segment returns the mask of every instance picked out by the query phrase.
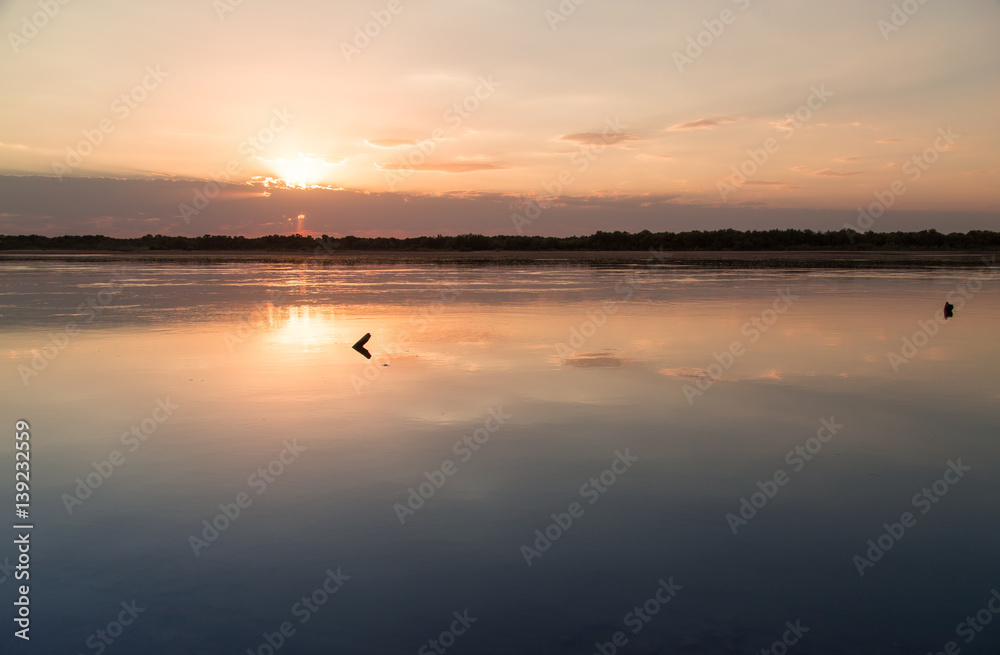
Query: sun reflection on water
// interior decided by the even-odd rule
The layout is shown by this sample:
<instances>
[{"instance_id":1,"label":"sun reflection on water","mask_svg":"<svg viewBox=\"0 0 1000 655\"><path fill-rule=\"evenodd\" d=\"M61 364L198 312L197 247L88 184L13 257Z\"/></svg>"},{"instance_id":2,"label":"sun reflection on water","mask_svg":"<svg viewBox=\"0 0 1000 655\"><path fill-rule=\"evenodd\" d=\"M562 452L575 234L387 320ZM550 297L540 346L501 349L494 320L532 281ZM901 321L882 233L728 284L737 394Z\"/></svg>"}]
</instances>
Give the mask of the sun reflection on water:
<instances>
[{"instance_id":1,"label":"sun reflection on water","mask_svg":"<svg viewBox=\"0 0 1000 655\"><path fill-rule=\"evenodd\" d=\"M321 350L324 346L335 343L345 343L348 339L345 327L339 322L333 310L330 308L305 306L270 307L268 311L268 334L265 341L271 344L277 344L287 347L292 347L303 352L315 352Z\"/></svg>"}]
</instances>

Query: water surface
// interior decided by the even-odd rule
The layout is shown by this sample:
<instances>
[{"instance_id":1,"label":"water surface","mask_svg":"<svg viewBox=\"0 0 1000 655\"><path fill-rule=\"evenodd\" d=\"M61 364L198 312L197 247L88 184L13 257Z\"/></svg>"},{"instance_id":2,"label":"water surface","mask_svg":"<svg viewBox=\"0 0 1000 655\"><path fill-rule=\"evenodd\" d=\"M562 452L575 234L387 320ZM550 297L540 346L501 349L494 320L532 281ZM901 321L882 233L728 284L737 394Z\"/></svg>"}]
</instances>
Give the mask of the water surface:
<instances>
[{"instance_id":1,"label":"water surface","mask_svg":"<svg viewBox=\"0 0 1000 655\"><path fill-rule=\"evenodd\" d=\"M790 634L786 621L808 628L791 653L937 652L953 639L964 652L993 652L1000 643L1000 625L955 631L1000 589L998 481L1000 286L989 270L716 270L641 262L616 268L519 266L97 263L85 261L0 262L0 330L6 362L0 382L4 421L28 420L32 437L32 642L3 637L11 652L124 653L266 653L268 636L281 653L417 653L434 638L454 653L595 653L625 639L625 653L755 653ZM871 567L857 561L907 511L912 524ZM133 601L144 610L109 644L92 641ZM95 490L77 488L116 452L119 463ZM953 319L938 321L946 296L972 281ZM745 523L738 520L743 498L761 505ZM371 361L350 349L367 332ZM13 462L13 438L0 441L4 461ZM901 364L904 337L920 343ZM0 587L12 603L15 583L8 575ZM14 562L15 548L7 538L0 556ZM204 521L224 526L210 542ZM453 613L477 619L466 630Z\"/></svg>"}]
</instances>

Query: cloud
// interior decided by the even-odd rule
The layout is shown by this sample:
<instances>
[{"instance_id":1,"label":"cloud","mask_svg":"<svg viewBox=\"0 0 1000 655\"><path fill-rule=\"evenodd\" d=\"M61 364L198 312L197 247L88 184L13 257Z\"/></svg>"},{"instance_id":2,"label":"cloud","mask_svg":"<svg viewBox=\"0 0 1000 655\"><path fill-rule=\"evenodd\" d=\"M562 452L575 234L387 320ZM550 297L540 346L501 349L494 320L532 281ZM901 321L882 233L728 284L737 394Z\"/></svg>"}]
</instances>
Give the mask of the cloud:
<instances>
[{"instance_id":1,"label":"cloud","mask_svg":"<svg viewBox=\"0 0 1000 655\"><path fill-rule=\"evenodd\" d=\"M0 234L92 234L97 230L112 236L136 237L147 233L195 236L206 234L257 236L276 233L289 234L297 227L276 217L308 215L310 232L348 234L366 232L417 236L431 234L513 234L511 215L528 197L504 192L470 192L443 194L378 192L364 189L273 188L266 198L260 188L246 184L230 184L190 221L185 221L177 208L203 191L207 180L125 180L109 178L65 177L0 175ZM696 202L681 193L606 196L562 196L525 233L552 236L591 234L612 225L625 231L676 231L724 229L840 229L844 222L855 219L854 210L771 206L761 201L733 203L724 207ZM950 230L996 229L997 211L919 210L893 209L879 223L887 231L928 229L946 224Z\"/></svg>"},{"instance_id":2,"label":"cloud","mask_svg":"<svg viewBox=\"0 0 1000 655\"><path fill-rule=\"evenodd\" d=\"M633 134L623 133L580 132L561 136L560 140L589 144L594 143L612 145L624 142L635 141L640 140Z\"/></svg>"},{"instance_id":3,"label":"cloud","mask_svg":"<svg viewBox=\"0 0 1000 655\"><path fill-rule=\"evenodd\" d=\"M754 379L763 380L783 380L784 378L782 372L778 369L774 368L764 372L759 373Z\"/></svg>"},{"instance_id":4,"label":"cloud","mask_svg":"<svg viewBox=\"0 0 1000 655\"><path fill-rule=\"evenodd\" d=\"M670 160L675 158L671 155L661 154L656 154L640 153L635 156L636 159L642 161L654 161L663 159Z\"/></svg>"},{"instance_id":5,"label":"cloud","mask_svg":"<svg viewBox=\"0 0 1000 655\"><path fill-rule=\"evenodd\" d=\"M881 139L875 141L876 144L887 144L897 142L905 140L901 138L885 138Z\"/></svg>"},{"instance_id":6,"label":"cloud","mask_svg":"<svg viewBox=\"0 0 1000 655\"><path fill-rule=\"evenodd\" d=\"M492 170L500 170L510 168L506 165L492 162L476 162L457 161L448 162L412 164L400 163L378 164L378 168L382 170L431 172L454 173L461 173Z\"/></svg>"},{"instance_id":7,"label":"cloud","mask_svg":"<svg viewBox=\"0 0 1000 655\"><path fill-rule=\"evenodd\" d=\"M622 194L605 194L601 192L596 192L585 196L560 196L557 203L551 204L572 210L584 210L591 211L602 209L613 211L626 205L634 205L646 207L668 204L676 204L682 197L678 194L645 194L641 196ZM522 197L526 199L536 198L530 195Z\"/></svg>"},{"instance_id":8,"label":"cloud","mask_svg":"<svg viewBox=\"0 0 1000 655\"><path fill-rule=\"evenodd\" d=\"M857 175L861 173L860 171L838 171L828 168L815 171L813 171L811 175L829 177L843 177Z\"/></svg>"},{"instance_id":9,"label":"cloud","mask_svg":"<svg viewBox=\"0 0 1000 655\"><path fill-rule=\"evenodd\" d=\"M756 373L751 373L745 376L726 376L715 378L717 381L734 382L756 380L774 380L781 381L784 377L782 373L779 369L774 368L769 370ZM677 377L695 380L708 377L709 373L704 369L680 367L676 368L662 368L658 370L659 374L670 377Z\"/></svg>"},{"instance_id":10,"label":"cloud","mask_svg":"<svg viewBox=\"0 0 1000 655\"><path fill-rule=\"evenodd\" d=\"M573 356L565 359L564 364L567 366L585 368L616 368L625 366L629 364L631 360L620 358L609 352L603 353L586 353Z\"/></svg>"},{"instance_id":11,"label":"cloud","mask_svg":"<svg viewBox=\"0 0 1000 655\"><path fill-rule=\"evenodd\" d=\"M843 163L845 163L859 160L860 158L856 156L844 156L842 157L834 158L833 161Z\"/></svg>"},{"instance_id":12,"label":"cloud","mask_svg":"<svg viewBox=\"0 0 1000 655\"><path fill-rule=\"evenodd\" d=\"M665 376L672 377L681 377L695 380L707 376L707 372L703 369L687 367L680 367L676 368L663 368L659 369L658 373Z\"/></svg>"},{"instance_id":13,"label":"cloud","mask_svg":"<svg viewBox=\"0 0 1000 655\"><path fill-rule=\"evenodd\" d=\"M744 185L759 186L784 187L788 187L787 183L779 181L757 180L748 180L742 184Z\"/></svg>"},{"instance_id":14,"label":"cloud","mask_svg":"<svg viewBox=\"0 0 1000 655\"><path fill-rule=\"evenodd\" d=\"M838 171L830 168L826 168L818 170L811 170L808 166L799 165L790 168L791 171L803 173L807 173L814 176L831 177L843 177L857 175L861 174L861 171Z\"/></svg>"},{"instance_id":15,"label":"cloud","mask_svg":"<svg viewBox=\"0 0 1000 655\"><path fill-rule=\"evenodd\" d=\"M684 123L680 123L667 128L667 131L679 131L699 129L714 129L720 125L733 123L736 122L732 119L721 117L719 118L704 118Z\"/></svg>"},{"instance_id":16,"label":"cloud","mask_svg":"<svg viewBox=\"0 0 1000 655\"><path fill-rule=\"evenodd\" d=\"M388 138L386 139L369 139L365 141L366 144L373 147L383 149L387 149L409 147L415 146L418 142L416 140L408 139L394 139Z\"/></svg>"}]
</instances>

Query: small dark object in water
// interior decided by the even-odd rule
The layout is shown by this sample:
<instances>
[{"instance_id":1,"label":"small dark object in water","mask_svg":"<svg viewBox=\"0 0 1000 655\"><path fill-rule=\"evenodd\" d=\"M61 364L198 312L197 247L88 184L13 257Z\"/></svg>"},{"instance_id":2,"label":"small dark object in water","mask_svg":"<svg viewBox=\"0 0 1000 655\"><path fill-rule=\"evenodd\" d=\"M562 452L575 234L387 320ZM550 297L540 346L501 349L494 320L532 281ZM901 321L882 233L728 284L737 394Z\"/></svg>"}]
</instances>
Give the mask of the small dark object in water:
<instances>
[{"instance_id":1,"label":"small dark object in water","mask_svg":"<svg viewBox=\"0 0 1000 655\"><path fill-rule=\"evenodd\" d=\"M371 355L369 351L364 347L365 345L371 337L371 333L367 333L351 347L361 354L367 358L365 359L371 359Z\"/></svg>"},{"instance_id":2,"label":"small dark object in water","mask_svg":"<svg viewBox=\"0 0 1000 655\"><path fill-rule=\"evenodd\" d=\"M953 313L954 305L946 301L944 308L944 315L945 319L953 317Z\"/></svg>"}]
</instances>

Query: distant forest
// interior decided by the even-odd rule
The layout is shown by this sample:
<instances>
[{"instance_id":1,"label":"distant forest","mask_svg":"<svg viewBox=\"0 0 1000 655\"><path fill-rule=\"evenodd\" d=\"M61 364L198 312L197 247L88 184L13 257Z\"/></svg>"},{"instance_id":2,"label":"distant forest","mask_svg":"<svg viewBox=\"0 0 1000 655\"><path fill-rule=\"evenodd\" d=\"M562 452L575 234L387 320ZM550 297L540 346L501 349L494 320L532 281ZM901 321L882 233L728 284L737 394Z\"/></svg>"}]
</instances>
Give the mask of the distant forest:
<instances>
[{"instance_id":1,"label":"distant forest","mask_svg":"<svg viewBox=\"0 0 1000 655\"><path fill-rule=\"evenodd\" d=\"M913 232L857 232L847 229L823 232L789 229L784 230L744 231L728 229L711 231L664 232L654 233L647 230L637 233L599 231L589 236L555 237L531 236L485 236L480 234L403 238L345 236L337 238L324 235L320 238L300 235L274 235L252 238L240 236L206 235L198 237L151 235L135 238L117 238L98 235L72 235L53 237L34 235L0 235L0 250L141 251L248 251L315 252L340 250L361 251L643 251L652 248L667 251L917 251L983 251L1000 249L1000 232L978 230L965 233L942 233L932 230Z\"/></svg>"}]
</instances>

